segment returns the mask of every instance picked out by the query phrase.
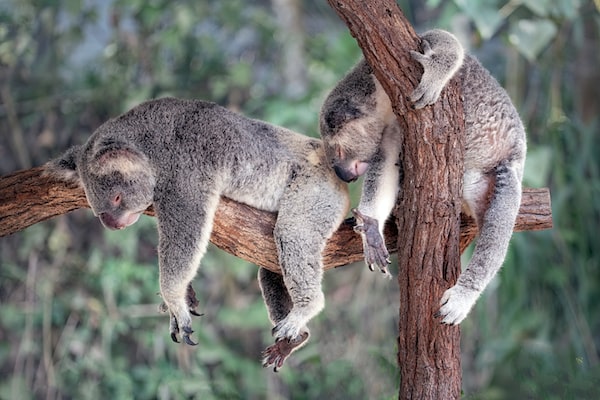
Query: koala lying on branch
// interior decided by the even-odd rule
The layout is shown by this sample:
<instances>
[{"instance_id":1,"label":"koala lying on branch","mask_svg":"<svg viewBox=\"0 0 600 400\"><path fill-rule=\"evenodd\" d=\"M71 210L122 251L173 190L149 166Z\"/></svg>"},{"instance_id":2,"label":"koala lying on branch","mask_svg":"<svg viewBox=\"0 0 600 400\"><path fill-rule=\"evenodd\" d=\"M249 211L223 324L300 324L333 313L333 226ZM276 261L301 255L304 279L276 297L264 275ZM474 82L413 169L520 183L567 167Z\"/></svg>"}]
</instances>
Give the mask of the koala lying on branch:
<instances>
[{"instance_id":1,"label":"koala lying on branch","mask_svg":"<svg viewBox=\"0 0 600 400\"><path fill-rule=\"evenodd\" d=\"M160 290L164 303L160 308L170 313L170 335L176 343L180 337L191 346L192 315L199 315L196 309L198 303L191 284L207 247L217 205L221 196L264 210L278 212L273 234L283 275L259 268L259 282L274 328L275 343L265 350L263 365L280 369L288 355L306 342L309 336L307 323L324 308L324 296L321 289L322 267L321 253L327 241L346 215L349 205L347 187L328 166L321 141L297 133L237 114L215 104L201 101L164 98L144 103L100 126L84 145L71 148L62 157L46 165L50 175L79 182L95 215L110 229L122 229L136 222L142 212L152 204L158 221Z\"/></svg>"},{"instance_id":2,"label":"koala lying on branch","mask_svg":"<svg viewBox=\"0 0 600 400\"><path fill-rule=\"evenodd\" d=\"M526 152L525 130L517 112L505 91L481 64L472 56L464 54L463 48L454 36L442 30L431 30L421 36L422 53L411 51L412 56L423 66L424 71L418 86L408 98L417 110L437 101L444 86L454 77L459 80L462 89L466 136L464 157L463 212L474 217L479 228L479 238L470 263L453 286L443 294L438 314L446 324L458 324L464 319L481 293L503 263L518 212L521 198L521 182ZM401 130L389 98L366 61L362 60L338 84L329 94L321 108L320 129L328 160L338 176L348 183L365 174L360 203L355 213L357 230L362 236L366 262L370 269L377 267L386 275L389 260L382 229L396 202L402 176L401 165Z\"/></svg>"}]
</instances>

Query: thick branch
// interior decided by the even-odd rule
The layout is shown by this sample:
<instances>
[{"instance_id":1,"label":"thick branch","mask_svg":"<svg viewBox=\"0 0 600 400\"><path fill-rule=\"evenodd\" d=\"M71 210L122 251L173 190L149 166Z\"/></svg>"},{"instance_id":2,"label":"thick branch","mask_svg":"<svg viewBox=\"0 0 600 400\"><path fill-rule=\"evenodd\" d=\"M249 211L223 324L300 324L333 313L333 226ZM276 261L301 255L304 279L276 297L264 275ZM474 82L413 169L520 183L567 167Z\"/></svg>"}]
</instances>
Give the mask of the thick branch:
<instances>
[{"instance_id":1,"label":"thick branch","mask_svg":"<svg viewBox=\"0 0 600 400\"><path fill-rule=\"evenodd\" d=\"M0 179L0 237L8 235L24 229L34 224L77 209L89 207L82 189L72 184L42 176L43 167L39 167L16 172ZM236 256L274 271L278 271L277 257L272 235L276 214L263 211L223 198L218 208L211 240L216 246ZM547 189L525 189L520 212L515 228L516 231L549 229L552 225L549 193ZM354 233L351 226L343 224L329 242L324 253L324 262L327 269L345 265L362 259L362 246L359 236ZM473 239L477 230L472 220L465 218L461 227L461 251ZM387 245L391 252L396 252L397 232L393 223L388 223L386 230ZM146 214L153 215L153 210L149 209Z\"/></svg>"}]
</instances>

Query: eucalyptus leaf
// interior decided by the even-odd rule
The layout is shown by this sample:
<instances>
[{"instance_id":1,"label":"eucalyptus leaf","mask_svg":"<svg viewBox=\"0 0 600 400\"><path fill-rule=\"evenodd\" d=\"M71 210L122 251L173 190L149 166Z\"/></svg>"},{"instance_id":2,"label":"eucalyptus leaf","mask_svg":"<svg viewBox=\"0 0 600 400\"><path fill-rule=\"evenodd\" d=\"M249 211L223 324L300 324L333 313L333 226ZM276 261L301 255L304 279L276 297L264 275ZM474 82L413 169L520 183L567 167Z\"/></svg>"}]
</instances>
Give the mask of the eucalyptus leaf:
<instances>
[{"instance_id":1,"label":"eucalyptus leaf","mask_svg":"<svg viewBox=\"0 0 600 400\"><path fill-rule=\"evenodd\" d=\"M510 25L508 40L530 61L535 61L538 56L545 47L553 40L557 33L557 27L551 20L545 19L524 19Z\"/></svg>"},{"instance_id":2,"label":"eucalyptus leaf","mask_svg":"<svg viewBox=\"0 0 600 400\"><path fill-rule=\"evenodd\" d=\"M522 0L522 4L524 5L535 14L540 17L547 17L551 8L552 3L557 1L555 0Z\"/></svg>"},{"instance_id":3,"label":"eucalyptus leaf","mask_svg":"<svg viewBox=\"0 0 600 400\"><path fill-rule=\"evenodd\" d=\"M489 39L495 34L505 19L500 13L498 4L493 0L455 0L455 4L473 21L477 28L483 39Z\"/></svg>"}]
</instances>

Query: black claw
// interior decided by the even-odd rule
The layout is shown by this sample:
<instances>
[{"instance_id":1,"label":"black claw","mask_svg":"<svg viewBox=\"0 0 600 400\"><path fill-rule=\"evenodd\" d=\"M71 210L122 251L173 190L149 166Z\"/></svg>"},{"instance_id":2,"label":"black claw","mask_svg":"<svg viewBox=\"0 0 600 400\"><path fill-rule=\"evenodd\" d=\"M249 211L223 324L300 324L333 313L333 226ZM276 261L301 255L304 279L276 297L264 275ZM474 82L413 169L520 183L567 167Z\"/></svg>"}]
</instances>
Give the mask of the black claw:
<instances>
[{"instance_id":1,"label":"black claw","mask_svg":"<svg viewBox=\"0 0 600 400\"><path fill-rule=\"evenodd\" d=\"M204 315L204 313L199 313L195 310L191 310L189 311L190 313L191 314L195 316L198 316L199 317Z\"/></svg>"},{"instance_id":2,"label":"black claw","mask_svg":"<svg viewBox=\"0 0 600 400\"><path fill-rule=\"evenodd\" d=\"M198 344L194 342L189 338L189 335L185 334L184 333L183 338L186 344L191 346L195 346Z\"/></svg>"},{"instance_id":3,"label":"black claw","mask_svg":"<svg viewBox=\"0 0 600 400\"><path fill-rule=\"evenodd\" d=\"M171 332L171 337L172 341L176 343L180 343L177 337L177 333L173 332L172 334Z\"/></svg>"},{"instance_id":4,"label":"black claw","mask_svg":"<svg viewBox=\"0 0 600 400\"><path fill-rule=\"evenodd\" d=\"M193 333L194 331L189 327L184 327L183 330L184 332L183 339L187 345L194 346L198 344L194 342L190 339L189 335Z\"/></svg>"}]
</instances>

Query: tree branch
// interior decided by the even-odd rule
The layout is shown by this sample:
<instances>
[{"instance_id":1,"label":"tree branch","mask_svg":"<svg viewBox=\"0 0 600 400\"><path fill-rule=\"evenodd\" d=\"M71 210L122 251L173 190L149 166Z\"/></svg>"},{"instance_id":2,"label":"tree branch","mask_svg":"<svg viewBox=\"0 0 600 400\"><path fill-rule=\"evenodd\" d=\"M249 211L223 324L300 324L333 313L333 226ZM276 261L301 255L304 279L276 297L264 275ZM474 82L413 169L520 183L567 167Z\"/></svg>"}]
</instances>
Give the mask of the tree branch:
<instances>
[{"instance_id":1,"label":"tree branch","mask_svg":"<svg viewBox=\"0 0 600 400\"><path fill-rule=\"evenodd\" d=\"M80 208L89 208L83 190L77 186L42 175L43 167L30 168L0 178L0 238L24 229L34 224ZM272 235L276 214L263 211L223 198L219 205L210 242L220 248L238 257L276 272L279 271L275 246ZM552 227L552 220L549 193L547 189L525 189L520 212L515 227L515 231L548 229ZM354 233L350 225L343 224L329 241L323 255L326 270L362 260L362 244L359 236ZM470 218L463 218L461 229L461 251L472 241L478 231L474 223ZM396 252L397 232L394 224L391 222L386 225L386 235L387 245L391 252ZM145 214L153 216L153 211L151 207Z\"/></svg>"}]
</instances>

